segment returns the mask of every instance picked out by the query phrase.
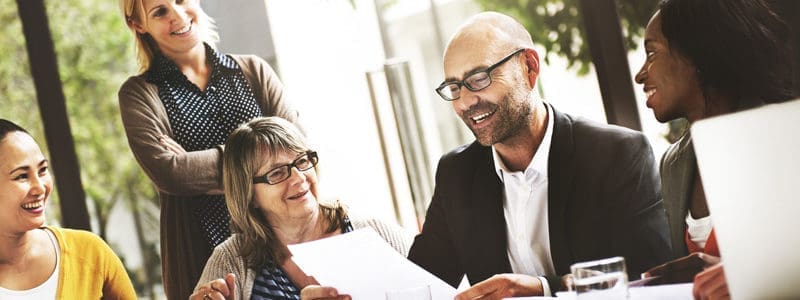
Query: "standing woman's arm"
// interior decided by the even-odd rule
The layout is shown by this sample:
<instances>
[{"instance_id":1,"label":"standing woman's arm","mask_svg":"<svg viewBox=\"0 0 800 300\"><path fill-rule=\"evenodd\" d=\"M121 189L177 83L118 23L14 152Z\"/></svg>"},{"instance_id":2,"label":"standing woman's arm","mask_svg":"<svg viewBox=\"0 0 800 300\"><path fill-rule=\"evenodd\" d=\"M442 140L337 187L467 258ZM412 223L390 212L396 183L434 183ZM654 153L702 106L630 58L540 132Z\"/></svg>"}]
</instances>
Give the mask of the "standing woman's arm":
<instances>
[{"instance_id":1,"label":"standing woman's arm","mask_svg":"<svg viewBox=\"0 0 800 300\"><path fill-rule=\"evenodd\" d=\"M118 94L120 110L123 124L131 150L142 168L159 190L168 194L185 196L205 194L221 190L221 148L215 148L206 150L187 152L178 154L168 149L159 139L163 136L172 137L172 132L165 110L158 95L156 87L138 76L129 78L122 86Z\"/></svg>"}]
</instances>

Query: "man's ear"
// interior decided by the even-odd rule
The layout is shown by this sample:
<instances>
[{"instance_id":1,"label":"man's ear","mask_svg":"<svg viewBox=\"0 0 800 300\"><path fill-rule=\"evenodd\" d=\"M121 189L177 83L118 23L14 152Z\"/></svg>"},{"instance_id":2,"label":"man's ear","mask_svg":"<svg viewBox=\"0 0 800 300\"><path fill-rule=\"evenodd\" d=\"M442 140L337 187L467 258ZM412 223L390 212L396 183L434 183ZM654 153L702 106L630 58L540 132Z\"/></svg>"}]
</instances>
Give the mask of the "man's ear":
<instances>
[{"instance_id":1,"label":"man's ear","mask_svg":"<svg viewBox=\"0 0 800 300\"><path fill-rule=\"evenodd\" d=\"M531 87L535 86L540 70L540 66L539 59L537 51L531 49L527 49L523 51L521 56L523 60L526 72L526 77L528 80Z\"/></svg>"}]
</instances>

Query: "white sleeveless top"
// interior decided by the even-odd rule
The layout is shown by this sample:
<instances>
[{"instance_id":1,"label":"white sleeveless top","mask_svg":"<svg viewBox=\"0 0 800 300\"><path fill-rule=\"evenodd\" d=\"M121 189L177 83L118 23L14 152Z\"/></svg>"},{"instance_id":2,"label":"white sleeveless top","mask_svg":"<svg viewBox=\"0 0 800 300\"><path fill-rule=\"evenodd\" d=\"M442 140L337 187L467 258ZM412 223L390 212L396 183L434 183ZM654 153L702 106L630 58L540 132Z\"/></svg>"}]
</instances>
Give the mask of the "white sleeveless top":
<instances>
[{"instance_id":1,"label":"white sleeveless top","mask_svg":"<svg viewBox=\"0 0 800 300\"><path fill-rule=\"evenodd\" d=\"M60 257L60 248L52 232L48 230L42 229L48 234L56 252L56 265L54 270L48 279L40 285L31 289L19 291L17 290L12 290L0 287L0 300L12 299L17 300L31 300L52 299L56 299L56 294L58 285Z\"/></svg>"},{"instance_id":2,"label":"white sleeveless top","mask_svg":"<svg viewBox=\"0 0 800 300\"><path fill-rule=\"evenodd\" d=\"M713 223L711 215L697 219L693 219L690 212L686 216L687 229L690 240L696 245L700 248L705 248L705 245L710 235L710 233L713 227Z\"/></svg>"}]
</instances>

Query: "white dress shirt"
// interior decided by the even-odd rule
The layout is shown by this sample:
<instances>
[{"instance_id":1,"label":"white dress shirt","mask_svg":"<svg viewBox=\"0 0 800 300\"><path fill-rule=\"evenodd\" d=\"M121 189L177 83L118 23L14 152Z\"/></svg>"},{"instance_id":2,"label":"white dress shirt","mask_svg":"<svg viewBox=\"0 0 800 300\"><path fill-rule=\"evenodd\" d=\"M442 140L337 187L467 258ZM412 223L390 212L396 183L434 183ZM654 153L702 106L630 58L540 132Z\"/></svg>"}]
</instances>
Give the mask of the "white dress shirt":
<instances>
[{"instance_id":1,"label":"white dress shirt","mask_svg":"<svg viewBox=\"0 0 800 300\"><path fill-rule=\"evenodd\" d=\"M548 161L553 129L553 112L549 105L545 105L547 109L548 120L546 130L541 143L527 168L522 172L512 172L505 166L496 149L492 146L495 169L504 186L504 215L506 220L508 245L507 252L513 273L530 275L539 277L542 283L545 297L551 295L549 285L543 276L547 275L556 276L550 249L548 214Z\"/></svg>"}]
</instances>

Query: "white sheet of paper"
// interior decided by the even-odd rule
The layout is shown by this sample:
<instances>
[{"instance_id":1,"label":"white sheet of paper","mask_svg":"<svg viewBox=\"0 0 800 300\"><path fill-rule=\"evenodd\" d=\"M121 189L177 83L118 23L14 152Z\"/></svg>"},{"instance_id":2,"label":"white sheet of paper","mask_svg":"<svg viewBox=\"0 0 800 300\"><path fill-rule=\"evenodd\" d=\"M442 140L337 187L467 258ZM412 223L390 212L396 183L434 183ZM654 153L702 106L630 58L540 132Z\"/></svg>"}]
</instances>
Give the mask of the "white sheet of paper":
<instances>
[{"instance_id":1,"label":"white sheet of paper","mask_svg":"<svg viewBox=\"0 0 800 300\"><path fill-rule=\"evenodd\" d=\"M663 285L639 287L633 287L629 288L629 299L669 300L693 299L692 291L693 287L693 283L686 283L682 284L677 284Z\"/></svg>"},{"instance_id":2,"label":"white sheet of paper","mask_svg":"<svg viewBox=\"0 0 800 300\"><path fill-rule=\"evenodd\" d=\"M293 255L292 258L305 273L315 278L321 285L335 287L342 294L350 294L354 300L367 299L385 299L387 291L408 289L429 285L431 290L432 299L453 299L456 293L455 289L435 276L429 273L404 257L390 246L371 228L364 228L349 233L305 243L288 246Z\"/></svg>"}]
</instances>

